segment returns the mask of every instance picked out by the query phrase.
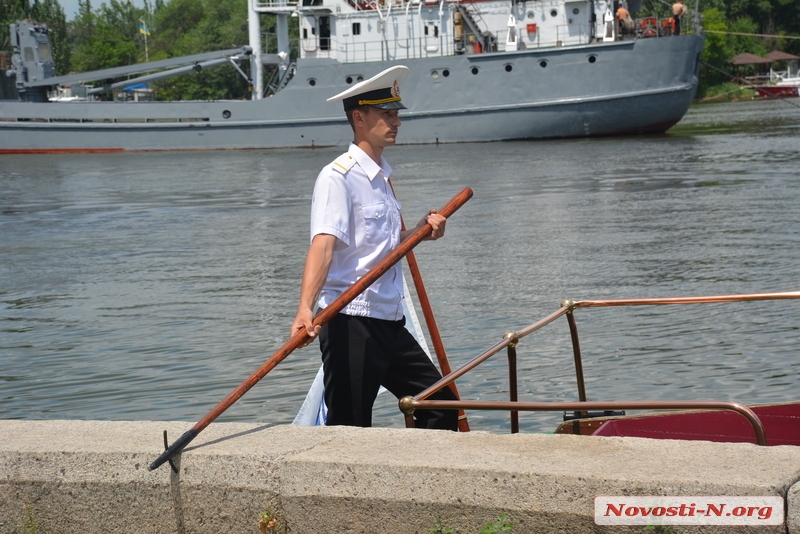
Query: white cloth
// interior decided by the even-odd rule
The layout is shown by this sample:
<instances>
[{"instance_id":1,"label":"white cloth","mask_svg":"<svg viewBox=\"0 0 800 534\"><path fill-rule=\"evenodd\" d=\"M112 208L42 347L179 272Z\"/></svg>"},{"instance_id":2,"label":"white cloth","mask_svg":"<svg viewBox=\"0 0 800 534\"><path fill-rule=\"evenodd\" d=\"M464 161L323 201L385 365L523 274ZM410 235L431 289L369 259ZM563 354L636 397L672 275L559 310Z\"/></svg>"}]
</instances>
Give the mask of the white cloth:
<instances>
[{"instance_id":1,"label":"white cloth","mask_svg":"<svg viewBox=\"0 0 800 534\"><path fill-rule=\"evenodd\" d=\"M395 199L388 182L392 169L382 156L379 165L352 143L347 153L323 169L318 176L313 193L311 219L311 240L318 234L330 234L337 238L332 264L320 295L319 306L325 308L343 292L365 275L399 244L401 223L400 218L401 205ZM343 309L342 313L388 320L400 320L403 315L402 301L404 297L401 267L398 263Z\"/></svg>"}]
</instances>

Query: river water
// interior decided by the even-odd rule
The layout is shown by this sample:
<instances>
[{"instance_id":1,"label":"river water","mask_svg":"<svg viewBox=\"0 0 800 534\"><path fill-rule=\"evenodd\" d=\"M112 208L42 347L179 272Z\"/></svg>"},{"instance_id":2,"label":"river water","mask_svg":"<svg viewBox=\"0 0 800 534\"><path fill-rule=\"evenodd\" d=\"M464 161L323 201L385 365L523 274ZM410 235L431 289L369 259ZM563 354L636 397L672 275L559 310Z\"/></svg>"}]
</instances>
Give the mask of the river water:
<instances>
[{"instance_id":1,"label":"river water","mask_svg":"<svg viewBox=\"0 0 800 534\"><path fill-rule=\"evenodd\" d=\"M21 156L0 157L0 419L198 420L284 343L294 314L307 241L310 197L316 173L341 150L319 150ZM415 222L426 209L439 207L464 187L473 187L476 196L451 218L444 240L422 243L416 253L454 369L499 341L505 332L524 328L557 309L561 300L691 296L800 290L800 106L784 101L696 105L668 135L575 140L393 147L386 151L407 221ZM576 310L589 400L735 400L749 403L796 400L800 377L800 300L704 305ZM520 399L534 401L577 400L568 327L563 318L521 341L519 348ZM320 363L314 344L291 355L218 420L283 423L291 422ZM507 363L503 352L458 381L464 399L507 400ZM507 432L509 415L501 412L467 412L472 429ZM376 402L375 426L403 426L395 401L388 393ZM560 413L521 414L522 431L552 431L560 420Z\"/></svg>"}]
</instances>

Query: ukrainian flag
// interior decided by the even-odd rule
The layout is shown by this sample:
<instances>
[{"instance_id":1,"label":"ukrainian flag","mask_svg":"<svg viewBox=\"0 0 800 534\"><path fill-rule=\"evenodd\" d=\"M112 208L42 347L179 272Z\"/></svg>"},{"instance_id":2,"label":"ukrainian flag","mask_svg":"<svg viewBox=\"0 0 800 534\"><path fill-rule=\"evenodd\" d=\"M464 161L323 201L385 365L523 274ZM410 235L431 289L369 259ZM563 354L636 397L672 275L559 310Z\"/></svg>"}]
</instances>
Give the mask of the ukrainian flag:
<instances>
[{"instance_id":1,"label":"ukrainian flag","mask_svg":"<svg viewBox=\"0 0 800 534\"><path fill-rule=\"evenodd\" d=\"M141 25L140 23L139 29L139 33L143 34L147 36L150 36L151 34L145 23L140 19Z\"/></svg>"}]
</instances>

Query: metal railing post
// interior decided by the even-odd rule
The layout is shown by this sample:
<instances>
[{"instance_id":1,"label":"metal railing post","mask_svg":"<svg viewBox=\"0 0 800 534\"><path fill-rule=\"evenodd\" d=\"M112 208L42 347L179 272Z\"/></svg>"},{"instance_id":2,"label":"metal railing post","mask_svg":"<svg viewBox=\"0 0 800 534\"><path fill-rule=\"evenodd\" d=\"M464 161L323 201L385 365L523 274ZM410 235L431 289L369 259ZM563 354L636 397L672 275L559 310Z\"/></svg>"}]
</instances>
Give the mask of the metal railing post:
<instances>
[{"instance_id":1,"label":"metal railing post","mask_svg":"<svg viewBox=\"0 0 800 534\"><path fill-rule=\"evenodd\" d=\"M584 403L587 399L585 389L584 375L583 373L581 352L576 323L573 312L573 308L574 302L570 300L566 300L561 303L561 306L570 308L566 315L569 326L573 350L579 400Z\"/></svg>"},{"instance_id":2,"label":"metal railing post","mask_svg":"<svg viewBox=\"0 0 800 534\"><path fill-rule=\"evenodd\" d=\"M504 335L504 338L509 340L507 348L509 367L510 399L511 402L518 402L518 396L517 361L516 346L520 340L514 332L509 332ZM515 410L510 410L510 416L511 434L519 433L519 412Z\"/></svg>"}]
</instances>

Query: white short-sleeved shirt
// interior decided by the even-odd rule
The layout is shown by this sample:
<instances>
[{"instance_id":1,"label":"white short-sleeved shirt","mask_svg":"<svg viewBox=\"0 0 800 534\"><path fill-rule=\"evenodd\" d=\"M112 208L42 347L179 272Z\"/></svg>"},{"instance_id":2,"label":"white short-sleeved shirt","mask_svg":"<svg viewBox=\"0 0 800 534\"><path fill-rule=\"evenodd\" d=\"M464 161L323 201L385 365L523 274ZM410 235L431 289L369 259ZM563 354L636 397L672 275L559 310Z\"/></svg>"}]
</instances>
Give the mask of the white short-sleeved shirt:
<instances>
[{"instance_id":1,"label":"white short-sleeved shirt","mask_svg":"<svg viewBox=\"0 0 800 534\"><path fill-rule=\"evenodd\" d=\"M351 144L347 152L325 167L318 175L313 194L311 218L311 239L320 234L330 234L337 238L332 263L319 299L319 305L324 308L362 277L399 244L401 225L400 215L401 205L396 201L388 181L392 169L382 156L378 166L359 146ZM398 263L343 309L342 313L388 320L398 320L402 318L403 285L401 267Z\"/></svg>"}]
</instances>

